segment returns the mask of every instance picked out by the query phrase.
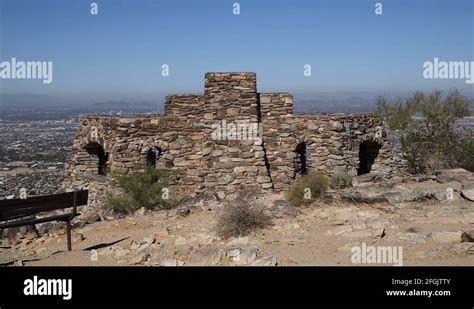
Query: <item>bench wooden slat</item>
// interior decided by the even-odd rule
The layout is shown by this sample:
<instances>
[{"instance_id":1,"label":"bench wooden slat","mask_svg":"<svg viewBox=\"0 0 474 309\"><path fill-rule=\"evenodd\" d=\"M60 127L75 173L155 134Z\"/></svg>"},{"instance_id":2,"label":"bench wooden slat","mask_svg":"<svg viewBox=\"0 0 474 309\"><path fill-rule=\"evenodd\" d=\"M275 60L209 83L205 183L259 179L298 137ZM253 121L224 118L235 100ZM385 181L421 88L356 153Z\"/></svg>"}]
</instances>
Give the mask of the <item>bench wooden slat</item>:
<instances>
[{"instance_id":1,"label":"bench wooden slat","mask_svg":"<svg viewBox=\"0 0 474 309\"><path fill-rule=\"evenodd\" d=\"M49 217L41 218L35 219L37 218L26 219L28 220L15 221L11 221L4 223L0 223L0 229L16 227L22 226L31 225L47 222L56 221L66 221L71 218L75 214L71 213L66 213L62 214Z\"/></svg>"},{"instance_id":2,"label":"bench wooden slat","mask_svg":"<svg viewBox=\"0 0 474 309\"><path fill-rule=\"evenodd\" d=\"M53 210L62 209L65 207L51 207L55 205L44 205L41 207L36 206L33 208L22 208L4 211L0 210L0 221L7 220L11 220L19 218L24 217L35 215L44 212L50 211ZM68 208L72 207L71 203L68 207Z\"/></svg>"},{"instance_id":3,"label":"bench wooden slat","mask_svg":"<svg viewBox=\"0 0 474 309\"><path fill-rule=\"evenodd\" d=\"M73 206L74 196L74 192L66 192L68 193L63 193L46 196L40 196L23 199L16 199L0 201L0 220L2 221L16 219L18 218L36 214L43 212L67 208L71 208ZM76 206L87 205L88 194L87 190L76 191Z\"/></svg>"}]
</instances>

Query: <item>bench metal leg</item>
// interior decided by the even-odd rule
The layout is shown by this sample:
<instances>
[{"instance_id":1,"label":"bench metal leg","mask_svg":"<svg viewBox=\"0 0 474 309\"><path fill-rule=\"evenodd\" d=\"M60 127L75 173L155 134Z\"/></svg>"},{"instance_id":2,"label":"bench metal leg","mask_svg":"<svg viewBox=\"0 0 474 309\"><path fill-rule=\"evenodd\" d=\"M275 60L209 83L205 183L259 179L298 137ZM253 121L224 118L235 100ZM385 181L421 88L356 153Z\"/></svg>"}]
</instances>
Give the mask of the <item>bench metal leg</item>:
<instances>
[{"instance_id":1,"label":"bench metal leg","mask_svg":"<svg viewBox=\"0 0 474 309\"><path fill-rule=\"evenodd\" d=\"M71 251L72 250L71 237L71 225L70 220L67 220L66 225L67 223L67 241L68 251Z\"/></svg>"}]
</instances>

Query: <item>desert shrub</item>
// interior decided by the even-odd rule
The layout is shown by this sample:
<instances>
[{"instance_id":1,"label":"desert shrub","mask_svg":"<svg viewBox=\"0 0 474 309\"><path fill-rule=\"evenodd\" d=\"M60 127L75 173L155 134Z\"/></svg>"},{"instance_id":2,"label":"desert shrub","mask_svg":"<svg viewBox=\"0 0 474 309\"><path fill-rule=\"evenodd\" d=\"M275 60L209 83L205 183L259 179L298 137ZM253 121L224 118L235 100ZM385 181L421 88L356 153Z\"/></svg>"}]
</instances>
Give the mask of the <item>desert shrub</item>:
<instances>
[{"instance_id":1,"label":"desert shrub","mask_svg":"<svg viewBox=\"0 0 474 309\"><path fill-rule=\"evenodd\" d=\"M218 235L225 239L232 237L236 237L248 235L252 231L263 228L272 224L271 216L265 214L262 207L254 205L252 206L245 200L238 198L226 206L224 210L218 219L216 228Z\"/></svg>"},{"instance_id":2,"label":"desert shrub","mask_svg":"<svg viewBox=\"0 0 474 309\"><path fill-rule=\"evenodd\" d=\"M166 199L163 199L163 190L167 185L167 174L165 171L151 167L148 167L143 170L130 172L125 175L113 175L113 177L119 186L124 192L124 194L120 196L114 196L108 193L105 198L105 205L110 208L122 213L129 213L139 208L143 207L148 209L161 208L168 208L168 204Z\"/></svg>"},{"instance_id":3,"label":"desert shrub","mask_svg":"<svg viewBox=\"0 0 474 309\"><path fill-rule=\"evenodd\" d=\"M466 130L463 135L458 136L456 150L456 156L455 154L456 161L456 165L469 171L474 172L474 130Z\"/></svg>"},{"instance_id":4,"label":"desert shrub","mask_svg":"<svg viewBox=\"0 0 474 309\"><path fill-rule=\"evenodd\" d=\"M339 172L331 176L330 187L334 189L340 189L347 188L352 186L352 176L347 172Z\"/></svg>"},{"instance_id":5,"label":"desert shrub","mask_svg":"<svg viewBox=\"0 0 474 309\"><path fill-rule=\"evenodd\" d=\"M461 130L450 132L446 132L441 140L442 142L439 147L436 163L439 163L434 168L448 168L459 167L474 172L474 133L473 129L468 129L464 128Z\"/></svg>"},{"instance_id":6,"label":"desert shrub","mask_svg":"<svg viewBox=\"0 0 474 309\"><path fill-rule=\"evenodd\" d=\"M307 205L323 194L328 188L329 184L328 178L323 174L318 172L311 171L304 175L293 184L289 188L286 192L286 197L289 202L295 206Z\"/></svg>"},{"instance_id":7,"label":"desert shrub","mask_svg":"<svg viewBox=\"0 0 474 309\"><path fill-rule=\"evenodd\" d=\"M469 110L469 100L454 88L445 98L440 91L436 90L429 94L417 92L410 98L405 99L399 98L393 103L382 97L377 98L377 108L372 114L384 119L390 129L400 131L401 151L408 164L408 171L413 174L426 172L438 168L448 168L461 167L472 168L472 164L462 158L464 154L470 154L469 158L472 158L473 142L469 142L469 134L462 130L454 128L456 120L471 114ZM472 131L470 137L472 138Z\"/></svg>"}]
</instances>

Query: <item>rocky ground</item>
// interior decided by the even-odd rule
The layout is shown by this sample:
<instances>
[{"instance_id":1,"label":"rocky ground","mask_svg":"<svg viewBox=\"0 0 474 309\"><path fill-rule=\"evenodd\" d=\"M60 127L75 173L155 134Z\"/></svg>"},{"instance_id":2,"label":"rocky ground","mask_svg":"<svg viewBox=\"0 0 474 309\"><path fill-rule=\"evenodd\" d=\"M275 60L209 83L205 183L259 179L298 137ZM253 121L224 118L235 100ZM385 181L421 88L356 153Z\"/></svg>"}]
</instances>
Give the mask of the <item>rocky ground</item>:
<instances>
[{"instance_id":1,"label":"rocky ground","mask_svg":"<svg viewBox=\"0 0 474 309\"><path fill-rule=\"evenodd\" d=\"M225 240L218 237L215 232L216 219L225 208L224 203L215 198L194 199L176 209L148 212L141 210L132 215L119 219L98 221L88 224L78 221L73 232L73 251L67 253L65 229L42 231L40 238L34 233L22 233L15 237L3 238L0 253L0 263L8 265L127 265L173 266L188 265L259 265L263 266L284 265L354 265L351 261L351 248L363 244L374 246L403 246L403 265L474 265L474 207L473 174L462 170L447 170L430 177L384 180L375 175L367 175L355 178L353 188L328 192L323 198L304 208L294 208L285 200L283 195L252 196L249 202L261 204L273 218L273 225L248 236Z\"/></svg>"}]
</instances>

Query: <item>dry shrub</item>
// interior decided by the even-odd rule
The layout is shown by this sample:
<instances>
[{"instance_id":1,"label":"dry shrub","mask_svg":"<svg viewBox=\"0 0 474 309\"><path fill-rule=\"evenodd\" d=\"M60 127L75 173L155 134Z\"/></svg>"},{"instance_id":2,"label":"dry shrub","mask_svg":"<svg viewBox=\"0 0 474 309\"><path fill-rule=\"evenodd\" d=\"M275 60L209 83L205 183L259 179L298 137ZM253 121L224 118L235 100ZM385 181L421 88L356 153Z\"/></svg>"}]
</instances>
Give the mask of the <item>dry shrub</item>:
<instances>
[{"instance_id":1,"label":"dry shrub","mask_svg":"<svg viewBox=\"0 0 474 309\"><path fill-rule=\"evenodd\" d=\"M237 237L244 236L255 230L264 228L272 224L271 216L265 214L262 207L254 205L252 206L246 201L240 198L238 198L226 206L223 213L219 217L217 223L217 231L218 235L225 239L232 237Z\"/></svg>"},{"instance_id":2,"label":"dry shrub","mask_svg":"<svg viewBox=\"0 0 474 309\"><path fill-rule=\"evenodd\" d=\"M331 181L331 188L336 189L342 189L350 187L352 187L352 176L347 172L340 172L333 175L332 174Z\"/></svg>"}]
</instances>

